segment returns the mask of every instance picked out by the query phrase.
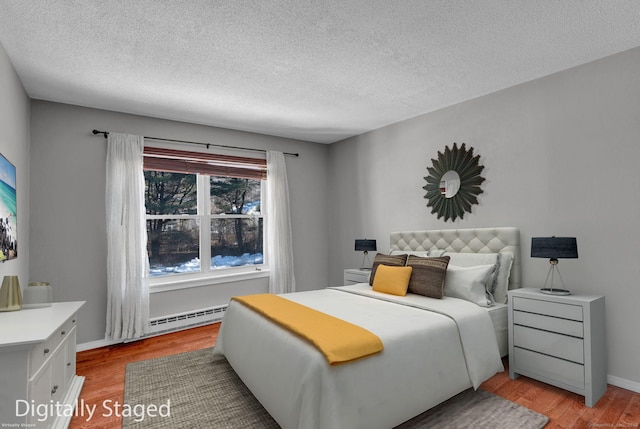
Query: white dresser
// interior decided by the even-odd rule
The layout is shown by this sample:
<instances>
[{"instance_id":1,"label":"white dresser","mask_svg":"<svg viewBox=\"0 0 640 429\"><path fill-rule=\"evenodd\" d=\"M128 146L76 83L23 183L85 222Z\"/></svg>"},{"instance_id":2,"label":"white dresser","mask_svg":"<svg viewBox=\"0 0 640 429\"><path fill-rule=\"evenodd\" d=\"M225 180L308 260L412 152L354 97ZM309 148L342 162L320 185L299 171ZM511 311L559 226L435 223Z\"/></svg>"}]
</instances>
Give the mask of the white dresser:
<instances>
[{"instance_id":1,"label":"white dresser","mask_svg":"<svg viewBox=\"0 0 640 429\"><path fill-rule=\"evenodd\" d=\"M605 331L605 300L604 296L584 295L553 296L540 293L538 289L527 288L509 291L508 307L509 319L509 374L512 379L522 375L583 395L587 406L593 407L607 389L607 373Z\"/></svg>"},{"instance_id":2,"label":"white dresser","mask_svg":"<svg viewBox=\"0 0 640 429\"><path fill-rule=\"evenodd\" d=\"M50 428L67 427L71 417L69 410L76 402L85 379L76 375L76 334L77 312L85 302L53 303L51 307L25 309L11 312L0 312L0 424L17 424L21 427Z\"/></svg>"},{"instance_id":3,"label":"white dresser","mask_svg":"<svg viewBox=\"0 0 640 429\"><path fill-rule=\"evenodd\" d=\"M358 283L368 283L371 272L371 270L353 269L344 269L344 285L350 285Z\"/></svg>"}]
</instances>

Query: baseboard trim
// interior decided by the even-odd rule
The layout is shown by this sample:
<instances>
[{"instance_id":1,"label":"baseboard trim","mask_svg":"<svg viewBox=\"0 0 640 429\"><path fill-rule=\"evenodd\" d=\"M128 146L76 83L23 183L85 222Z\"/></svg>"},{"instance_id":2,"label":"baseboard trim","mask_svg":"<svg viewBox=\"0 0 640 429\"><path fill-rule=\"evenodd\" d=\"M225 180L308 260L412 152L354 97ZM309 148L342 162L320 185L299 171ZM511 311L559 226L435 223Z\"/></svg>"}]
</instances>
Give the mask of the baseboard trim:
<instances>
[{"instance_id":1,"label":"baseboard trim","mask_svg":"<svg viewBox=\"0 0 640 429\"><path fill-rule=\"evenodd\" d=\"M123 343L123 340L110 340L106 339L97 340L89 342L77 344L76 349L77 352L80 352L94 349L113 345Z\"/></svg>"},{"instance_id":2,"label":"baseboard trim","mask_svg":"<svg viewBox=\"0 0 640 429\"><path fill-rule=\"evenodd\" d=\"M638 393L640 393L640 383L625 379L611 375L607 375L607 383L628 390Z\"/></svg>"},{"instance_id":3,"label":"baseboard trim","mask_svg":"<svg viewBox=\"0 0 640 429\"><path fill-rule=\"evenodd\" d=\"M134 341L142 340L144 339L189 329L213 324L221 322L219 320L211 320L192 325L179 326L167 331L151 332L143 337L126 340L114 340L104 339L78 344L76 346L76 351L79 352L110 346L118 344L122 344Z\"/></svg>"}]
</instances>

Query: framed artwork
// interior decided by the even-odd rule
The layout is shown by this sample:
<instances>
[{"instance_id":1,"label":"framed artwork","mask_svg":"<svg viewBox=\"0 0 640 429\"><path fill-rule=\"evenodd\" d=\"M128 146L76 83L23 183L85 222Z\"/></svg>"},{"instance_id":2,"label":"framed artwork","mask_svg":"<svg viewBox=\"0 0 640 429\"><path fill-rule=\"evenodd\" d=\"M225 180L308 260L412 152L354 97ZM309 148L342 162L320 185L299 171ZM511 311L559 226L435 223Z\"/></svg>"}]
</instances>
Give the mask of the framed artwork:
<instances>
[{"instance_id":1,"label":"framed artwork","mask_svg":"<svg viewBox=\"0 0 640 429\"><path fill-rule=\"evenodd\" d=\"M16 183L16 167L11 163L0 153L0 261L4 261L16 258L18 253L17 234L17 206Z\"/></svg>"}]
</instances>

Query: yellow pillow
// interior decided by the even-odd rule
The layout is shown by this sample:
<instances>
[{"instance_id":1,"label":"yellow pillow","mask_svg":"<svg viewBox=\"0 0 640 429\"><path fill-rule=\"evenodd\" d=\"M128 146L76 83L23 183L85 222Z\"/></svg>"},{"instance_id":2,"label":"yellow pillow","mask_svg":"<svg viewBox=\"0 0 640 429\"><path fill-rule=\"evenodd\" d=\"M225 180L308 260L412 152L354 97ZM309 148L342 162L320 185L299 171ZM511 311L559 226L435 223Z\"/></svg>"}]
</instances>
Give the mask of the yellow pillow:
<instances>
[{"instance_id":1,"label":"yellow pillow","mask_svg":"<svg viewBox=\"0 0 640 429\"><path fill-rule=\"evenodd\" d=\"M384 293L401 296L405 296L406 295L412 271L412 267L400 267L396 266L378 265L373 282L373 290Z\"/></svg>"}]
</instances>

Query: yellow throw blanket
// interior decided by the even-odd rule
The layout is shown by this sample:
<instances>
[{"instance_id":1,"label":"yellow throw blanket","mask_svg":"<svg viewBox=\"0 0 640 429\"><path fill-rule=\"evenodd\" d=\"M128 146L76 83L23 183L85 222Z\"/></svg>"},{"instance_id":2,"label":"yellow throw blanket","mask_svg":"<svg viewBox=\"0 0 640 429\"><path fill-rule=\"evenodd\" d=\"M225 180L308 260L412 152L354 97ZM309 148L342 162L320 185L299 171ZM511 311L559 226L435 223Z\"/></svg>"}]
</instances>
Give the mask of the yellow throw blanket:
<instances>
[{"instance_id":1,"label":"yellow throw blanket","mask_svg":"<svg viewBox=\"0 0 640 429\"><path fill-rule=\"evenodd\" d=\"M257 312L277 324L305 339L317 348L325 357L330 365L338 365L376 354L383 350L383 344L377 336L358 326L305 306L273 294L256 294L258 295L239 296L232 298Z\"/></svg>"}]
</instances>

